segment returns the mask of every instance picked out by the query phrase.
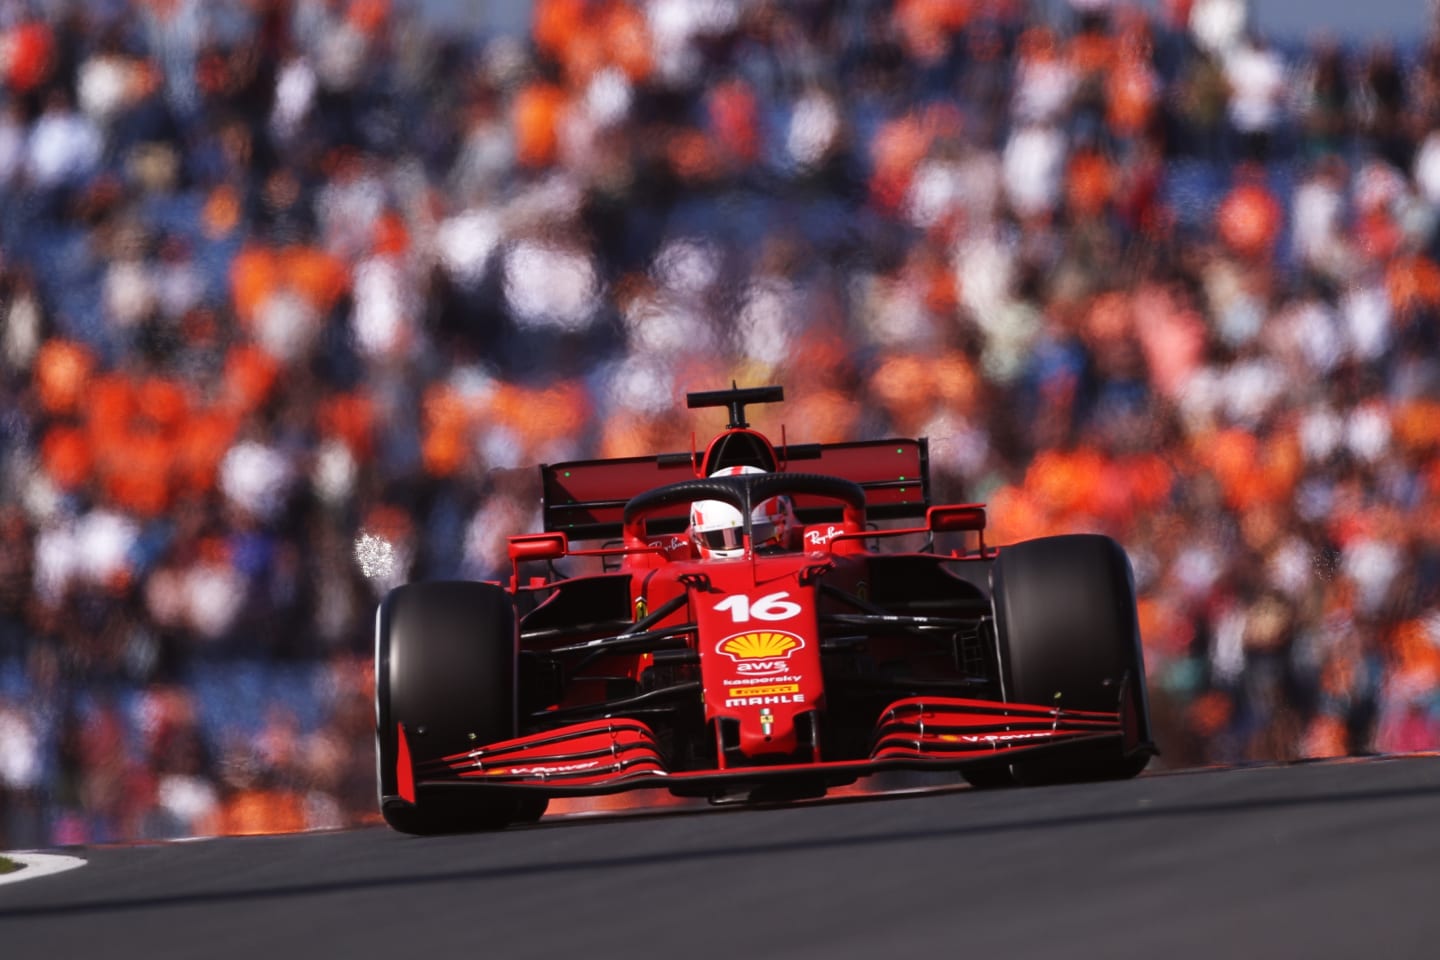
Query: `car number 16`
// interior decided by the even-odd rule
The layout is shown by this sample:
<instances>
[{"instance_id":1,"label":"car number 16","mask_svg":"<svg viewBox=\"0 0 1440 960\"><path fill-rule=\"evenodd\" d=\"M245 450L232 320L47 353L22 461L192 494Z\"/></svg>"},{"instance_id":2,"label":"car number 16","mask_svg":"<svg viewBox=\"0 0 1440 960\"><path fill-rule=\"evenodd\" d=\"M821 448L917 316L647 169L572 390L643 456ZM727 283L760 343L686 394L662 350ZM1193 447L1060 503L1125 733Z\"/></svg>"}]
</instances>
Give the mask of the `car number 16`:
<instances>
[{"instance_id":1,"label":"car number 16","mask_svg":"<svg viewBox=\"0 0 1440 960\"><path fill-rule=\"evenodd\" d=\"M734 623L744 623L753 619L765 621L776 621L788 619L797 616L801 611L801 606L796 602L786 599L789 595L789 591L781 591L759 597L752 602L748 596L739 594L729 596L715 605L714 610L730 613Z\"/></svg>"}]
</instances>

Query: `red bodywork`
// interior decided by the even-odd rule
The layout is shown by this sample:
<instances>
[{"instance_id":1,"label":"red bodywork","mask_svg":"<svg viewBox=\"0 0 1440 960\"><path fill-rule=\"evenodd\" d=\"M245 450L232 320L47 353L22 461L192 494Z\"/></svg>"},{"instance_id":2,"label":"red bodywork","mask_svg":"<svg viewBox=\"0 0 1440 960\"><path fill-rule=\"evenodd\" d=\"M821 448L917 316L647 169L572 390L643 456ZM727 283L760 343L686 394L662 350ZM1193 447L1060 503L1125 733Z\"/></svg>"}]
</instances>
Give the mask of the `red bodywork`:
<instances>
[{"instance_id":1,"label":"red bodywork","mask_svg":"<svg viewBox=\"0 0 1440 960\"><path fill-rule=\"evenodd\" d=\"M930 505L924 440L772 447L760 434L734 426L711 443L705 453L542 466L546 532L510 538L513 574L508 585L520 610L521 700L516 738L413 763L402 726L396 778L407 801L419 790L468 788L579 796L662 786L682 795L715 797L774 786L812 793L885 769L951 769L1103 739L1136 751L1147 746L1131 712L1137 693L1118 694L1114 712L1066 710L1054 705L1006 702L995 655L986 576L996 550L985 545L983 504ZM741 443L770 475L839 476L848 486L801 483L792 497L806 526L794 550L733 560L700 561L685 534L686 501L663 495L644 503L648 490L702 482L721 465L726 443ZM569 558L600 559L606 572L573 577L555 574L553 564ZM885 553L879 547L903 537L927 540L923 549ZM961 541L946 553L933 548L941 535ZM577 549L571 539L602 540L603 545ZM527 674L531 661L559 667ZM877 530L876 518L900 521Z\"/></svg>"}]
</instances>

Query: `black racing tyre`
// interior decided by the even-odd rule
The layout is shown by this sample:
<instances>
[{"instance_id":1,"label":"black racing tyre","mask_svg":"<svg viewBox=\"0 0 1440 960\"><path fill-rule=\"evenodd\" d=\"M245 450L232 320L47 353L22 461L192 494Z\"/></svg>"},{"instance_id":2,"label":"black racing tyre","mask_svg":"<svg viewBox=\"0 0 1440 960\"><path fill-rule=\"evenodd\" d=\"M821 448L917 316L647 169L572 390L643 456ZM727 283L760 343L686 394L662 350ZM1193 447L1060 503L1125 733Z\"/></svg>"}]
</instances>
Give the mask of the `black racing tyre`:
<instances>
[{"instance_id":1,"label":"black racing tyre","mask_svg":"<svg viewBox=\"0 0 1440 960\"><path fill-rule=\"evenodd\" d=\"M514 822L521 823L533 823L539 821L543 816L548 808L549 798L544 796L531 796L527 795L517 800L515 805Z\"/></svg>"},{"instance_id":2,"label":"black racing tyre","mask_svg":"<svg viewBox=\"0 0 1440 960\"><path fill-rule=\"evenodd\" d=\"M406 833L431 834L498 829L528 813L513 797L455 791L433 796L420 795L414 805L400 798L397 770L398 727L403 724L413 763L432 760L482 744L509 739L516 735L516 617L509 593L495 584L462 581L437 581L403 585L392 590L379 605L376 626L376 695L378 780L382 814L391 827Z\"/></svg>"},{"instance_id":3,"label":"black racing tyre","mask_svg":"<svg viewBox=\"0 0 1440 960\"><path fill-rule=\"evenodd\" d=\"M985 790L998 789L1015 786L1016 782L1009 763L987 761L975 763L962 768L961 775L972 788Z\"/></svg>"},{"instance_id":4,"label":"black racing tyre","mask_svg":"<svg viewBox=\"0 0 1440 960\"><path fill-rule=\"evenodd\" d=\"M1120 711L1130 725L1130 752L1114 743L1018 759L1009 766L1016 781L1025 784L1120 779L1137 776L1153 754L1133 578L1127 556L1117 541L1102 535L1082 534L1041 538L1001 548L991 573L998 651L1005 701L1082 710Z\"/></svg>"}]
</instances>

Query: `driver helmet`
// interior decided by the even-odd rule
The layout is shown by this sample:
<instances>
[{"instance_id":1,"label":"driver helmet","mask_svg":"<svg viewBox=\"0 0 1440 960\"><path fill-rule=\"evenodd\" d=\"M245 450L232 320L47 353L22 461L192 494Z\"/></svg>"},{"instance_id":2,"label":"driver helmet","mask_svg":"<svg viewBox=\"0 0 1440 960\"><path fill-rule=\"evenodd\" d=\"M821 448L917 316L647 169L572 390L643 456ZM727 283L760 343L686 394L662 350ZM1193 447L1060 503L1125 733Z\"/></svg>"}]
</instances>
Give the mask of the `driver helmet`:
<instances>
[{"instance_id":1,"label":"driver helmet","mask_svg":"<svg viewBox=\"0 0 1440 960\"><path fill-rule=\"evenodd\" d=\"M702 559L732 559L744 556L744 521L740 510L727 502L716 500L702 500L692 503L690 513L690 528L691 538ZM753 507L751 517L753 546L756 551L767 549L785 549L799 528L789 496L780 495L768 499ZM767 472L752 466L733 466L711 473L712 477L734 476Z\"/></svg>"}]
</instances>

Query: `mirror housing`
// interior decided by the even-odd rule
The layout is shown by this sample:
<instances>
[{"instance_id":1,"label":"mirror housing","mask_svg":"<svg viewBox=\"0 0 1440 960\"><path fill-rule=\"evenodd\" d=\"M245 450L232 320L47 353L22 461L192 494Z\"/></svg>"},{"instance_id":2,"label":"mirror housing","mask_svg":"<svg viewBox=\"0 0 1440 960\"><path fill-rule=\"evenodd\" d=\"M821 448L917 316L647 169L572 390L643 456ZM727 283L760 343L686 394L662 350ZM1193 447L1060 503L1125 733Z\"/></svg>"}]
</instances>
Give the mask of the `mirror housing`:
<instances>
[{"instance_id":1,"label":"mirror housing","mask_svg":"<svg viewBox=\"0 0 1440 960\"><path fill-rule=\"evenodd\" d=\"M932 506L927 511L927 524L930 529L937 532L970 531L983 532L987 522L985 505L981 504L952 504Z\"/></svg>"},{"instance_id":2,"label":"mirror housing","mask_svg":"<svg viewBox=\"0 0 1440 960\"><path fill-rule=\"evenodd\" d=\"M568 541L565 533L557 532L517 535L509 537L507 547L509 557L513 564L524 561L560 559L568 554Z\"/></svg>"}]
</instances>

